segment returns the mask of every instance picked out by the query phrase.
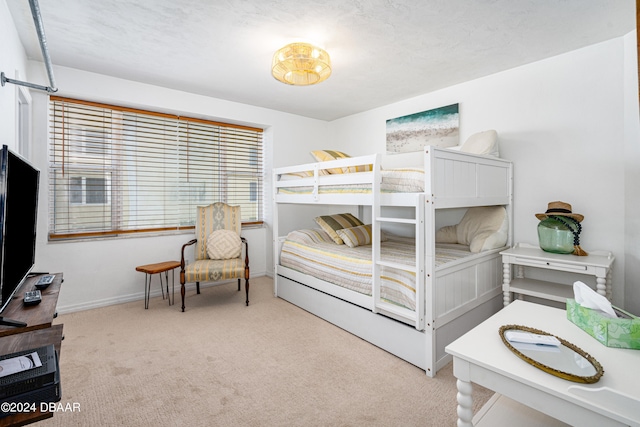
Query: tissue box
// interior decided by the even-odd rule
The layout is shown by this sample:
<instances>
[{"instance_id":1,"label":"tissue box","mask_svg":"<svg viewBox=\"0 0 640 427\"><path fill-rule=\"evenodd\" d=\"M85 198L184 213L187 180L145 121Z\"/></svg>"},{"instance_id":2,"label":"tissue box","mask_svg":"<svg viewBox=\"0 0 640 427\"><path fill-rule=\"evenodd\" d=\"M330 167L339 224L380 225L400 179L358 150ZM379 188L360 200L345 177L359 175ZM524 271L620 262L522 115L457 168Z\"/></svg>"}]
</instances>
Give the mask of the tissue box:
<instances>
[{"instance_id":1,"label":"tissue box","mask_svg":"<svg viewBox=\"0 0 640 427\"><path fill-rule=\"evenodd\" d=\"M601 343L609 347L621 348L640 349L640 318L632 315L620 309L616 308L615 309L629 315L631 319L605 317L598 312L594 310L580 306L574 299L567 299L567 318Z\"/></svg>"}]
</instances>

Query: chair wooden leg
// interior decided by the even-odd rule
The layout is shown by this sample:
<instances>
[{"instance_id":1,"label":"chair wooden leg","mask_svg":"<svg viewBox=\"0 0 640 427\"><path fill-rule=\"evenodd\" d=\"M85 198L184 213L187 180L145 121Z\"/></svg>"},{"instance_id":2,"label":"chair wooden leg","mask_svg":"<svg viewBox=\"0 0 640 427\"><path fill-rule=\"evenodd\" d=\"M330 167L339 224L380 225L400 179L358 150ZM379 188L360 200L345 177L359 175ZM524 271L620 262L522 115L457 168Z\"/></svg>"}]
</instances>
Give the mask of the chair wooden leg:
<instances>
[{"instance_id":1,"label":"chair wooden leg","mask_svg":"<svg viewBox=\"0 0 640 427\"><path fill-rule=\"evenodd\" d=\"M196 283L197 294L200 294L200 284L201 283L197 282Z\"/></svg>"},{"instance_id":2,"label":"chair wooden leg","mask_svg":"<svg viewBox=\"0 0 640 427\"><path fill-rule=\"evenodd\" d=\"M185 310L185 284L183 283L181 283L181 289L182 307L182 312L186 311Z\"/></svg>"},{"instance_id":3,"label":"chair wooden leg","mask_svg":"<svg viewBox=\"0 0 640 427\"><path fill-rule=\"evenodd\" d=\"M241 289L241 280L239 277L238 282L238 291L242 290Z\"/></svg>"},{"instance_id":4,"label":"chair wooden leg","mask_svg":"<svg viewBox=\"0 0 640 427\"><path fill-rule=\"evenodd\" d=\"M248 306L249 302L249 281L247 278L245 282L246 296L246 306Z\"/></svg>"}]
</instances>

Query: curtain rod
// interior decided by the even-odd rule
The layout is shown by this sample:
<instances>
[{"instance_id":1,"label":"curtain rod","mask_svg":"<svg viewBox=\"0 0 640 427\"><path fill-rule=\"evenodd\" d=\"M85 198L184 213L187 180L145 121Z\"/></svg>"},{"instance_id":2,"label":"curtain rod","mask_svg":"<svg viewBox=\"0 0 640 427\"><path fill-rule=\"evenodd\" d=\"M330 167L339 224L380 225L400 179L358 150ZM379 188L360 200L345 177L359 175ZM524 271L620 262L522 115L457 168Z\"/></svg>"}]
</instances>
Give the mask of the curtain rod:
<instances>
[{"instance_id":1,"label":"curtain rod","mask_svg":"<svg viewBox=\"0 0 640 427\"><path fill-rule=\"evenodd\" d=\"M14 84L52 93L58 92L55 82L51 60L48 50L46 40L39 4L38 4L37 0L29 0L29 2L36 29L43 57L49 78L50 86L40 85L18 80L7 78L3 71L0 75L1 85L3 86L7 83Z\"/></svg>"}]
</instances>

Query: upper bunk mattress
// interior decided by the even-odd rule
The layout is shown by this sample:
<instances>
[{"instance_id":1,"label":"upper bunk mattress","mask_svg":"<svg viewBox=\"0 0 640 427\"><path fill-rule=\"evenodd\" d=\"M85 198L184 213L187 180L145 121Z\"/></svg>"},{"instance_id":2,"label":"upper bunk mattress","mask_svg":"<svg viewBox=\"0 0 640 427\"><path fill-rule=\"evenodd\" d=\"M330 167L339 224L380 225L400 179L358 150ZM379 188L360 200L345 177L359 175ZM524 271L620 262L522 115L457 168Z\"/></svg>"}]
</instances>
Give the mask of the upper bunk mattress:
<instances>
[{"instance_id":1,"label":"upper bunk mattress","mask_svg":"<svg viewBox=\"0 0 640 427\"><path fill-rule=\"evenodd\" d=\"M372 281L372 245L366 245L353 248L343 244L337 245L326 232L320 229L299 230L289 233L281 249L280 260L281 265L348 289L367 295L371 295ZM416 279L414 273L390 267L381 266L381 291L381 300L415 311L415 285ZM415 258L415 239L385 233L386 239L381 244L381 260L413 267ZM436 268L450 261L466 257L472 254L465 245L436 245Z\"/></svg>"},{"instance_id":2,"label":"upper bunk mattress","mask_svg":"<svg viewBox=\"0 0 640 427\"><path fill-rule=\"evenodd\" d=\"M395 169L383 170L381 172L382 179L381 186L381 192L415 193L424 191L424 186L425 178L423 169L415 168L399 168ZM371 184L352 184L346 183L342 184L323 185L319 186L318 192L322 194L343 193L371 193ZM311 186L303 186L301 187L281 187L277 190L283 194L309 194L315 189ZM300 175L294 174L285 174L280 177L280 181L284 181L300 179Z\"/></svg>"}]
</instances>

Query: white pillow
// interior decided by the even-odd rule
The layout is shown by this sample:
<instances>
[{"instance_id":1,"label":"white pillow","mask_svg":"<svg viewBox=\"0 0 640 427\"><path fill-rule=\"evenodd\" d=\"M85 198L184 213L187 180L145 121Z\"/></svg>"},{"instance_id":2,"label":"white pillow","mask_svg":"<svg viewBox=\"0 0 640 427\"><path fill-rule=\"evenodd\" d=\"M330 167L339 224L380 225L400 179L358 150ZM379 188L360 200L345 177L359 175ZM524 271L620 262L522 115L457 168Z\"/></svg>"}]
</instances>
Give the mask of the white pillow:
<instances>
[{"instance_id":1,"label":"white pillow","mask_svg":"<svg viewBox=\"0 0 640 427\"><path fill-rule=\"evenodd\" d=\"M477 207L469 208L462 219L459 224L450 226L443 227L436 232L436 243L456 243L470 246L470 251L475 253L488 250L502 247L506 244L508 236L508 222L505 208L501 206L492 206L488 207Z\"/></svg>"},{"instance_id":2,"label":"white pillow","mask_svg":"<svg viewBox=\"0 0 640 427\"><path fill-rule=\"evenodd\" d=\"M217 230L213 232L208 236L206 245L207 253L210 259L218 260L238 258L241 253L242 243L239 235L234 231L221 229L223 230Z\"/></svg>"},{"instance_id":3,"label":"white pillow","mask_svg":"<svg viewBox=\"0 0 640 427\"><path fill-rule=\"evenodd\" d=\"M476 133L470 136L460 148L460 151L476 154L491 155L499 158L499 152L497 138L497 133L494 129L485 131Z\"/></svg>"},{"instance_id":4,"label":"white pillow","mask_svg":"<svg viewBox=\"0 0 640 427\"><path fill-rule=\"evenodd\" d=\"M457 233L457 225L453 225L445 226L437 230L435 238L436 243L451 243L458 244Z\"/></svg>"}]
</instances>

